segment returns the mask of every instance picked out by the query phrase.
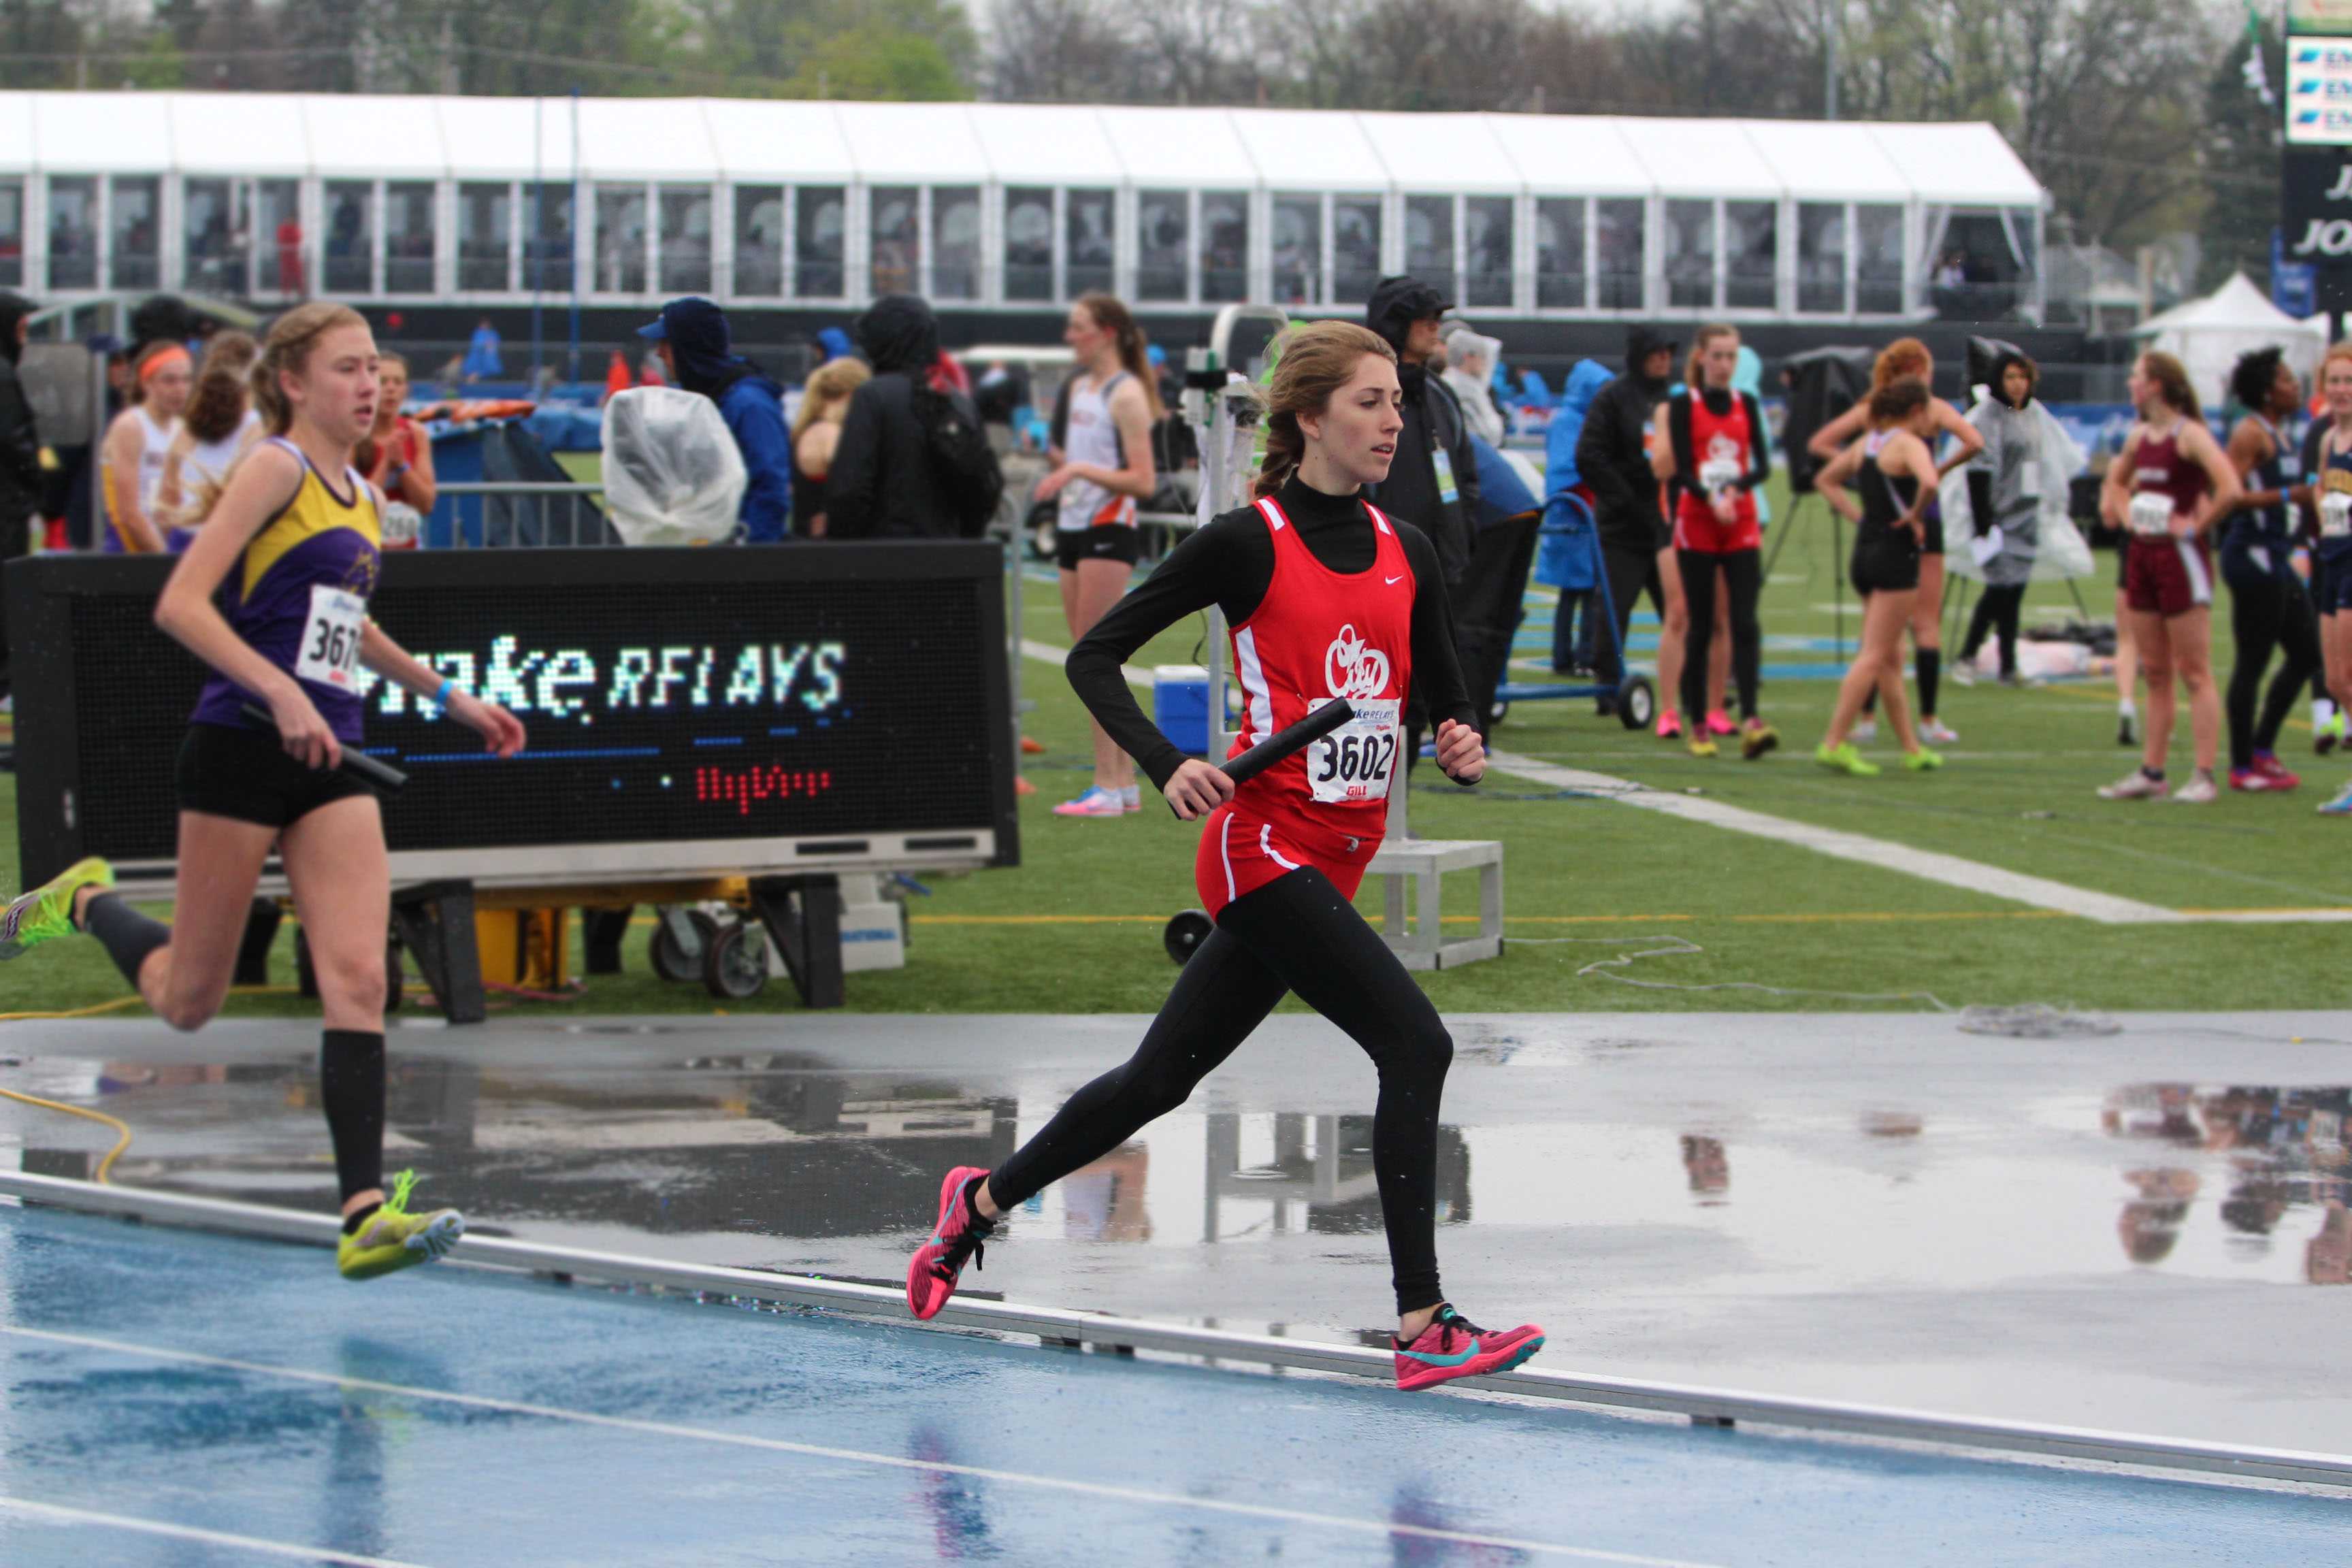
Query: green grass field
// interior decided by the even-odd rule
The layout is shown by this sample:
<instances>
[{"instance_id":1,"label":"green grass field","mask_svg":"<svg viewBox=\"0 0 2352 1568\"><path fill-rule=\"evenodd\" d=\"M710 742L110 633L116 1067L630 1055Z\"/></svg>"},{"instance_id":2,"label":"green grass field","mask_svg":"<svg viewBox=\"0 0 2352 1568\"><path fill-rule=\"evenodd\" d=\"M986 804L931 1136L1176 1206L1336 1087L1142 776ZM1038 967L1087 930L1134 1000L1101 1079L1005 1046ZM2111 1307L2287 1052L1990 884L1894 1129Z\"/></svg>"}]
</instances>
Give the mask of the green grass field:
<instances>
[{"instance_id":1,"label":"green grass field","mask_svg":"<svg viewBox=\"0 0 2352 1568\"><path fill-rule=\"evenodd\" d=\"M2044 1002L2111 1009L2344 1005L2343 926L2317 923L2110 926L2030 909L1983 894L1500 775L1469 792L1423 772L1410 807L1420 836L1503 839L1510 945L1503 959L1423 977L1448 1011L1810 1008L1925 1005L1844 1000L1832 994L1929 993L1948 1005ZM2346 825L2314 814L2344 769L2311 757L2303 703L2281 746L2307 784L2286 797L2227 795L2212 807L2102 803L2093 793L2132 761L2115 742L2112 695L2104 680L2024 690L1947 686L1942 717L1962 735L1941 773L1852 780L1821 772L1809 760L1835 690L1830 679L1768 679L1763 702L1785 745L1766 762L1700 761L1570 701L1518 704L1494 738L1507 751L2104 891L2180 910L2352 907ZM1024 661L1030 731L1049 750L1026 761L1020 868L935 881L913 904L908 967L850 977L849 1005L873 1011L1151 1011L1174 973L1160 938L1165 917L1190 905L1196 833L1156 805L1119 822L1056 820L1048 808L1084 786L1089 763L1085 716L1053 664ZM1811 507L1779 559L1765 601L1767 637L1829 637L1835 573L1825 515ZM68 941L0 970L0 1012L79 1008L119 997L121 984L93 943ZM593 979L578 1004L510 1004L517 1011L708 1012L719 1005L699 987L665 984L646 967L642 911L622 976ZM1026 635L1055 646L1068 642L1049 574L1026 583ZM1199 625L1170 631L1138 663L1193 661ZM316 1005L288 994L233 997L233 1014L307 1014ZM2073 608L2063 586L2036 586L2028 616ZM1766 665L1832 664L1831 653L1769 647ZM2112 613L2111 576L2081 584L2094 615ZM793 1007L780 982L735 1013ZM14 832L0 841L0 884L16 885ZM291 984L290 934L280 936L272 979ZM1524 657L1549 646L1546 628L1522 632ZM14 780L0 775L0 812L14 821ZM1459 917L1474 907L1467 879L1448 899ZM1588 974L1594 963L1647 951L1652 954ZM2186 771L2186 712L2173 759ZM1801 995L1700 987L1789 987Z\"/></svg>"}]
</instances>

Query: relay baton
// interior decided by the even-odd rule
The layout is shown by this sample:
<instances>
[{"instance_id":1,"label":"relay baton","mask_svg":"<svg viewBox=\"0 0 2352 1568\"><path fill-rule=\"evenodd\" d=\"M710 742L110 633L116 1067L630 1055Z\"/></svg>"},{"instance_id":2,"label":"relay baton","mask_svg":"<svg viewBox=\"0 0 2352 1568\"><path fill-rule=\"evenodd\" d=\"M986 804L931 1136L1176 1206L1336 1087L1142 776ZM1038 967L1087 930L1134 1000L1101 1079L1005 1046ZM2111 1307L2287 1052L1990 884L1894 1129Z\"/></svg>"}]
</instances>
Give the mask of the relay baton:
<instances>
[{"instance_id":1,"label":"relay baton","mask_svg":"<svg viewBox=\"0 0 2352 1568\"><path fill-rule=\"evenodd\" d=\"M339 770L386 794L398 794L409 780L406 773L349 745L341 745L340 749ZM244 714L255 722L275 729L276 721L273 713L257 704L247 702L241 705Z\"/></svg>"},{"instance_id":2,"label":"relay baton","mask_svg":"<svg viewBox=\"0 0 2352 1568\"><path fill-rule=\"evenodd\" d=\"M1345 700L1334 700L1314 710L1310 714L1220 765L1222 770L1238 786L1355 719L1355 710Z\"/></svg>"}]
</instances>

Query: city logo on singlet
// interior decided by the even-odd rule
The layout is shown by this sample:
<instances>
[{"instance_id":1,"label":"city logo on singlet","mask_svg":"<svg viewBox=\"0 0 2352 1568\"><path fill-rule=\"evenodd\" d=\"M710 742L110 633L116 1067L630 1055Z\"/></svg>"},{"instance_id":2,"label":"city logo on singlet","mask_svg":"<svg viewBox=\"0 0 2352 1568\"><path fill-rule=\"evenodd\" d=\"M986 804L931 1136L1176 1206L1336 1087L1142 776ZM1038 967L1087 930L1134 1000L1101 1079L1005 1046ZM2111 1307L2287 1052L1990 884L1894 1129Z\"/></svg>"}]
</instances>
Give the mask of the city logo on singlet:
<instances>
[{"instance_id":1,"label":"city logo on singlet","mask_svg":"<svg viewBox=\"0 0 2352 1568\"><path fill-rule=\"evenodd\" d=\"M1326 681L1331 697L1353 700L1378 698L1385 691L1390 678L1390 663L1386 655L1358 636L1352 624L1344 625L1326 651Z\"/></svg>"}]
</instances>

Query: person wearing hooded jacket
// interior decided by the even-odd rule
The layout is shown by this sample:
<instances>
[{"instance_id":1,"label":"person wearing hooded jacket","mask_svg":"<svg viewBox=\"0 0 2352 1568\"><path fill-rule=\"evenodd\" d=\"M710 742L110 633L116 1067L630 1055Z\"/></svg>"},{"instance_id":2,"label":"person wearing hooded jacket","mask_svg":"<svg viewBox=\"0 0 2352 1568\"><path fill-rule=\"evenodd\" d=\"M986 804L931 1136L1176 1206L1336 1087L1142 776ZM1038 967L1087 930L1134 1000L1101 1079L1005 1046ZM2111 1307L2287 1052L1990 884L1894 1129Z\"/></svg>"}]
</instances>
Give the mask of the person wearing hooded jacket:
<instances>
[{"instance_id":1,"label":"person wearing hooded jacket","mask_svg":"<svg viewBox=\"0 0 2352 1568\"><path fill-rule=\"evenodd\" d=\"M30 404L18 377L17 365L34 303L13 292L0 290L0 565L29 552L31 526L38 510L43 486L39 440ZM0 621L0 697L11 689L5 622Z\"/></svg>"},{"instance_id":2,"label":"person wearing hooded jacket","mask_svg":"<svg viewBox=\"0 0 2352 1568\"><path fill-rule=\"evenodd\" d=\"M1681 735L1681 721L1675 710L1687 615L1678 566L1659 503L1660 487L1653 470L1650 448L1657 409L1668 394L1678 344L1638 325L1628 331L1625 373L1598 392L1588 407L1575 450L1576 471L1596 497L1596 526L1611 595L1615 637L1598 674L1601 683L1615 686L1623 682L1622 649L1633 605L1646 590L1662 623L1657 661L1659 712L1656 733L1664 739Z\"/></svg>"},{"instance_id":3,"label":"person wearing hooded jacket","mask_svg":"<svg viewBox=\"0 0 2352 1568\"><path fill-rule=\"evenodd\" d=\"M914 401L919 377L931 386L940 352L938 325L929 304L914 295L894 294L879 298L856 321L857 344L875 374L854 393L845 416L827 481L827 538L961 538L960 525L941 492L928 437ZM948 396L970 403L951 389L940 388Z\"/></svg>"},{"instance_id":4,"label":"person wearing hooded jacket","mask_svg":"<svg viewBox=\"0 0 2352 1568\"><path fill-rule=\"evenodd\" d=\"M1411 276L1384 277L1374 289L1366 310L1366 324L1397 350L1403 426L1389 477L1366 493L1381 509L1421 528L1437 547L1441 569L1450 589L1462 584L1475 538L1472 521L1479 514L1476 466L1470 428L1451 388L1426 367L1441 345L1441 321L1449 305L1437 289ZM1464 606L1454 605L1458 622Z\"/></svg>"},{"instance_id":5,"label":"person wearing hooded jacket","mask_svg":"<svg viewBox=\"0 0 2352 1568\"><path fill-rule=\"evenodd\" d=\"M637 330L641 337L652 342L673 383L684 390L708 396L717 405L746 464L747 482L739 514L747 542L772 543L790 541L792 445L783 417L782 388L745 357L732 353L729 326L721 309L706 298L689 297L668 302L656 321Z\"/></svg>"}]
</instances>

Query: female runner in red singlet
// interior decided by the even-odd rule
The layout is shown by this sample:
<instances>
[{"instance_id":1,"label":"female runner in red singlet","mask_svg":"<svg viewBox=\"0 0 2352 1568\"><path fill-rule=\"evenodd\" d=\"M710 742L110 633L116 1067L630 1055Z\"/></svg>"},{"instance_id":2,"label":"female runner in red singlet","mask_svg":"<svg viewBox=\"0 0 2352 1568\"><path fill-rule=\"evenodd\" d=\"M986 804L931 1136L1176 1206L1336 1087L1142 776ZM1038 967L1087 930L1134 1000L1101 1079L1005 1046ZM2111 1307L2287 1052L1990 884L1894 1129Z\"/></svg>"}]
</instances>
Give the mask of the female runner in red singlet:
<instances>
[{"instance_id":1,"label":"female runner in red singlet","mask_svg":"<svg viewBox=\"0 0 2352 1568\"><path fill-rule=\"evenodd\" d=\"M2184 365L2171 354L2151 351L2136 362L2127 386L2139 417L2106 473L2101 508L2110 524L2126 530L2125 600L2149 696L2143 765L2099 794L2109 800L2166 795L2165 762L2175 718L2172 685L2175 673L2189 689L2195 771L2172 798L2194 804L2210 803L2219 795L2214 775L2221 726L2221 699L2211 669L2210 628L2213 575L2207 537L2211 521L2234 510L2242 489L2234 468L2206 424Z\"/></svg>"},{"instance_id":2,"label":"female runner in red singlet","mask_svg":"<svg viewBox=\"0 0 2352 1568\"><path fill-rule=\"evenodd\" d=\"M1040 1131L994 1172L959 1166L944 1179L936 1229L908 1266L908 1307L919 1319L936 1315L1003 1212L1120 1146L1147 1122L1175 1109L1292 991L1349 1034L1374 1061L1381 1083L1371 1140L1398 1310L1396 1381L1406 1389L1517 1366L1544 1342L1532 1324L1496 1333L1475 1328L1444 1301L1435 1258L1436 1140L1451 1040L1433 1005L1350 901L1381 839L1390 789L1402 775L1402 704L1416 681L1437 724L1437 763L1456 783L1474 784L1484 773L1483 749L1458 667L1435 549L1420 531L1361 501L1360 489L1386 477L1402 426L1394 353L1381 338L1353 323L1322 321L1285 337L1269 394L1267 447L1253 505L1214 518L1095 626L1068 658L1070 680L1107 733L1150 774L1182 819L1207 818L1196 861L1196 884L1214 921L1131 1060L1082 1088ZM1215 765L1181 754L1135 704L1119 668L1154 635L1215 603L1225 612L1248 713L1236 750L1269 736L1329 700L1346 699L1357 716L1332 734L1238 787Z\"/></svg>"}]
</instances>

